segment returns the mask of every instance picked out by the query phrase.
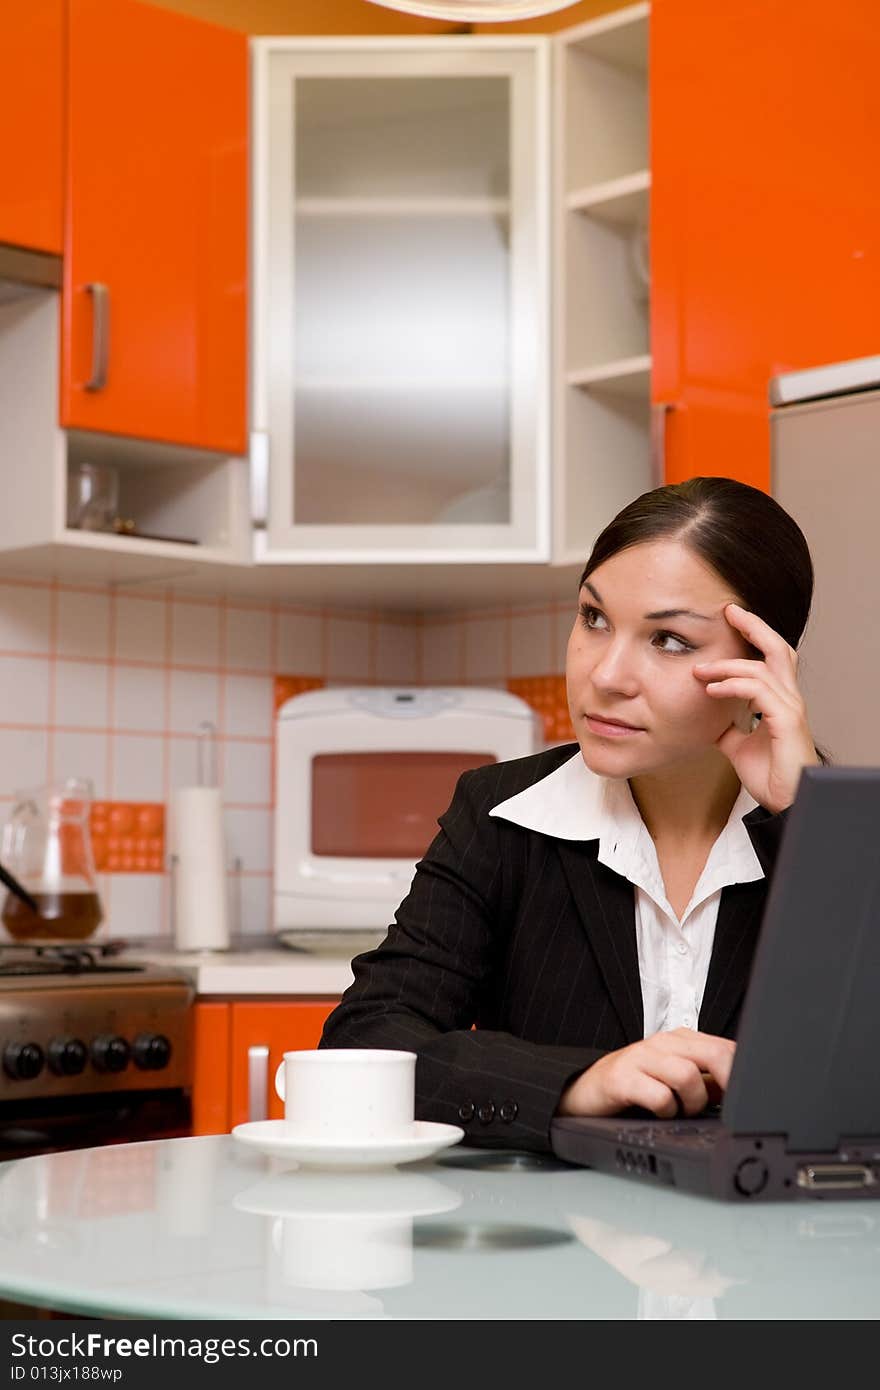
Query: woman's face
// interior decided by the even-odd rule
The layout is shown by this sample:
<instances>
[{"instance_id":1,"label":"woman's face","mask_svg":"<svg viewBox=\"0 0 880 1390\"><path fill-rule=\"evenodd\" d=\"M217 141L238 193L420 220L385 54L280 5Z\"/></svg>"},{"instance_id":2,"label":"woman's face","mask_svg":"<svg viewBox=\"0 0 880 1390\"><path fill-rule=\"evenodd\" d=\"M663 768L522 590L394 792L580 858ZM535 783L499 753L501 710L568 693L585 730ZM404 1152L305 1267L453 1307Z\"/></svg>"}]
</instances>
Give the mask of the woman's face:
<instances>
[{"instance_id":1,"label":"woman's face","mask_svg":"<svg viewBox=\"0 0 880 1390\"><path fill-rule=\"evenodd\" d=\"M745 641L723 616L726 603L743 601L719 576L682 543L669 540L642 543L621 552L595 569L579 593L580 608L567 647L566 676L569 712L587 767L602 776L627 778L702 756L733 721L748 729L746 701L712 699L692 670L698 662L752 655ZM635 731L614 732L599 722L603 717L635 726Z\"/></svg>"}]
</instances>

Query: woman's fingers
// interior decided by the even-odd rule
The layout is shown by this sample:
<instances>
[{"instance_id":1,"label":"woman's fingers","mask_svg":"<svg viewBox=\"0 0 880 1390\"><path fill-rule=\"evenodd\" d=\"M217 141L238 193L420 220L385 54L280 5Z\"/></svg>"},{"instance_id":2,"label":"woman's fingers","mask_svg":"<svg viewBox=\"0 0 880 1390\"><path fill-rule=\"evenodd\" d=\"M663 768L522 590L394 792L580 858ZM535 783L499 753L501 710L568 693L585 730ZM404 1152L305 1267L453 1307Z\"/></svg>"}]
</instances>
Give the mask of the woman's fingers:
<instances>
[{"instance_id":1,"label":"woman's fingers","mask_svg":"<svg viewBox=\"0 0 880 1390\"><path fill-rule=\"evenodd\" d=\"M797 670L798 658L796 651L789 645L781 635L755 613L734 603L728 603L724 609L724 615L729 624L733 627L754 647L764 653L766 664L782 678L788 673Z\"/></svg>"},{"instance_id":2,"label":"woman's fingers","mask_svg":"<svg viewBox=\"0 0 880 1390\"><path fill-rule=\"evenodd\" d=\"M661 1118L671 1118L679 1112L679 1098L684 1112L692 1115L705 1107L708 1099L706 1073L721 1090L726 1089L736 1045L731 1040L683 1028L655 1034L639 1042L607 1054L579 1075L562 1094L556 1113L567 1115L612 1115L634 1105L650 1111Z\"/></svg>"}]
</instances>

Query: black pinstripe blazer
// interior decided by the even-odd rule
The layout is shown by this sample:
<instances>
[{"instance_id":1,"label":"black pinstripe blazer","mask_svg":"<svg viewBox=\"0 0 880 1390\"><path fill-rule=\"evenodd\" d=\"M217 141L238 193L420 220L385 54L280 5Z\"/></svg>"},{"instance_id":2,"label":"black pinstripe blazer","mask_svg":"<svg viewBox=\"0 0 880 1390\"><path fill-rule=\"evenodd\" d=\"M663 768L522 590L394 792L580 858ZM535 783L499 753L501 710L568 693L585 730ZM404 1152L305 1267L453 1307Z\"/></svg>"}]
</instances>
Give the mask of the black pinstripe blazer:
<instances>
[{"instance_id":1,"label":"black pinstripe blazer","mask_svg":"<svg viewBox=\"0 0 880 1390\"><path fill-rule=\"evenodd\" d=\"M549 1148L549 1124L566 1084L605 1053L643 1037L643 1016L635 926L635 888L628 880L597 861L599 840L564 841L488 815L489 809L543 778L573 755L578 745L570 744L536 755L476 769L461 776L451 803L381 946L353 960L354 981L327 1020L319 1046L401 1048L417 1052L416 1118L464 1126L468 1143L538 1150ZM766 878L723 888L698 1028L734 1038L763 909L785 819L758 807L743 819Z\"/></svg>"}]
</instances>

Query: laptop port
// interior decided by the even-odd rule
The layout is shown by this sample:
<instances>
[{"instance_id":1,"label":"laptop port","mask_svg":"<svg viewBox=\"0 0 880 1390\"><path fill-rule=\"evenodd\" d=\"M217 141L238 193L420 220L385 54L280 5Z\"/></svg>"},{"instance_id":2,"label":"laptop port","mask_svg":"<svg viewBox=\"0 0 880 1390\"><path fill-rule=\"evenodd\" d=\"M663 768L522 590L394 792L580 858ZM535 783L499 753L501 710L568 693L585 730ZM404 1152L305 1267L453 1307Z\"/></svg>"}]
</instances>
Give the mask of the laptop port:
<instances>
[{"instance_id":1,"label":"laptop port","mask_svg":"<svg viewBox=\"0 0 880 1390\"><path fill-rule=\"evenodd\" d=\"M862 1164L826 1163L822 1164L807 1164L797 1168L797 1185L811 1190L844 1190L866 1188L874 1185L876 1179L871 1168Z\"/></svg>"}]
</instances>

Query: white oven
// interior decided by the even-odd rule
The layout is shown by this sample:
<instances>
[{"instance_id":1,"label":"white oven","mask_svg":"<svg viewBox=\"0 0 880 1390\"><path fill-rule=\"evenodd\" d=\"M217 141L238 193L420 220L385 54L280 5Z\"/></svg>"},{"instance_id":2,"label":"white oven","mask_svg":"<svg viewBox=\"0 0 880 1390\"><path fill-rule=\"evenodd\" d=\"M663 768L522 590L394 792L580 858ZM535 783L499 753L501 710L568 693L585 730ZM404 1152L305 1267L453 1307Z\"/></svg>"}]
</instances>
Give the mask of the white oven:
<instances>
[{"instance_id":1,"label":"white oven","mask_svg":"<svg viewBox=\"0 0 880 1390\"><path fill-rule=\"evenodd\" d=\"M448 808L459 774L472 768L533 753L541 747L541 720L525 701L505 691L465 687L405 688L395 687L337 688L305 693L289 699L278 711L275 790L274 929L293 946L308 933L367 929L381 936L409 887L416 864L438 831L437 818Z\"/></svg>"}]
</instances>

